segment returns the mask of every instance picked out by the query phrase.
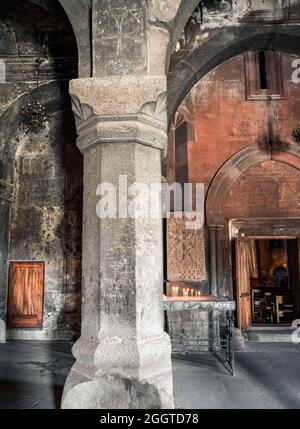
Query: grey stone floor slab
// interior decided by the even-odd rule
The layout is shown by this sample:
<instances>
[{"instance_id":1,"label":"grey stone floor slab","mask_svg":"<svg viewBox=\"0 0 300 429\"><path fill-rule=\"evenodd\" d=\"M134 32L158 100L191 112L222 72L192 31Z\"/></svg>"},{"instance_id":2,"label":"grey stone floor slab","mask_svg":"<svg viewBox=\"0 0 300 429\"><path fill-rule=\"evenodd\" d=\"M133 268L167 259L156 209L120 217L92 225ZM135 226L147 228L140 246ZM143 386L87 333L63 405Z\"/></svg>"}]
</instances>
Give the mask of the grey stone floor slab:
<instances>
[{"instance_id":1,"label":"grey stone floor slab","mask_svg":"<svg viewBox=\"0 0 300 429\"><path fill-rule=\"evenodd\" d=\"M238 408L300 408L300 345L272 343L265 344L259 343L248 344L245 351L236 353L236 377L232 377L217 359L209 354L178 356L173 356L173 366L175 399L177 408L193 408L200 409L219 408L223 409ZM71 354L71 342L34 342L10 341L6 344L0 344L0 409L16 409L41 408L52 409L59 408L63 386L67 375L73 363L73 358Z\"/></svg>"},{"instance_id":2,"label":"grey stone floor slab","mask_svg":"<svg viewBox=\"0 0 300 429\"><path fill-rule=\"evenodd\" d=\"M29 409L33 408L42 409L52 409L59 408L64 382L73 363L73 358L71 354L71 343L67 342L54 342L14 341L10 341L0 345L0 408L9 409Z\"/></svg>"},{"instance_id":3,"label":"grey stone floor slab","mask_svg":"<svg viewBox=\"0 0 300 429\"><path fill-rule=\"evenodd\" d=\"M174 387L177 406L184 408L192 407L202 409L216 408L221 409L277 409L300 408L300 345L271 343L264 344L258 343L247 344L247 350L242 352L236 352L236 377L232 377L221 364L210 356L194 356L174 358L173 363Z\"/></svg>"}]
</instances>

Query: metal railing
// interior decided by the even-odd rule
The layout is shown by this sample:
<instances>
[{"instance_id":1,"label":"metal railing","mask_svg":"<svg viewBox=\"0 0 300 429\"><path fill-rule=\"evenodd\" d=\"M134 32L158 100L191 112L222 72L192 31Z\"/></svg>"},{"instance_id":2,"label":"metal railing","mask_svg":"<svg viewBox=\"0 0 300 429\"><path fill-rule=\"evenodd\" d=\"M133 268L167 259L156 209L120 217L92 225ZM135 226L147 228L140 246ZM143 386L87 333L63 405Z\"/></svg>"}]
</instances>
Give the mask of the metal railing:
<instances>
[{"instance_id":1,"label":"metal railing","mask_svg":"<svg viewBox=\"0 0 300 429\"><path fill-rule=\"evenodd\" d=\"M200 307L195 310L191 305L190 309L183 309L173 308L171 304L166 308L167 312L167 330L171 337L172 349L174 354L192 354L205 352L209 352L222 363L227 370L234 376L235 372L234 339L234 308L230 309L226 306L218 305L217 310L212 306ZM184 312L189 311L199 311L202 315L206 315L205 320L187 323ZM172 316L176 310L177 315L177 322L174 322ZM180 329L178 329L178 319L180 319ZM177 328L172 325L177 324ZM191 324L193 328L191 333Z\"/></svg>"}]
</instances>

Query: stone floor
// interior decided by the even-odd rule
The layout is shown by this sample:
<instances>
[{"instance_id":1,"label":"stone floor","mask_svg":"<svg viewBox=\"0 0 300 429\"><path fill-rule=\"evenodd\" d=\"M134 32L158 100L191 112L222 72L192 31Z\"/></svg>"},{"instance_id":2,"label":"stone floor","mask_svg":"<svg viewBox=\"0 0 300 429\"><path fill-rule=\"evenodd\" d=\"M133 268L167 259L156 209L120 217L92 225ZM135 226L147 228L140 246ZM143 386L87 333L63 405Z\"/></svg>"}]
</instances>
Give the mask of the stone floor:
<instances>
[{"instance_id":1,"label":"stone floor","mask_svg":"<svg viewBox=\"0 0 300 429\"><path fill-rule=\"evenodd\" d=\"M300 408L300 344L258 344L248 345L246 351L236 353L236 377L232 377L216 358L208 354L188 356L177 356L173 358L175 401L178 408L195 408L199 409L220 408ZM43 408L54 409L59 407L63 387L66 376L73 362L72 356L70 352L71 344L64 342L25 342L18 341L0 345L0 409Z\"/></svg>"}]
</instances>

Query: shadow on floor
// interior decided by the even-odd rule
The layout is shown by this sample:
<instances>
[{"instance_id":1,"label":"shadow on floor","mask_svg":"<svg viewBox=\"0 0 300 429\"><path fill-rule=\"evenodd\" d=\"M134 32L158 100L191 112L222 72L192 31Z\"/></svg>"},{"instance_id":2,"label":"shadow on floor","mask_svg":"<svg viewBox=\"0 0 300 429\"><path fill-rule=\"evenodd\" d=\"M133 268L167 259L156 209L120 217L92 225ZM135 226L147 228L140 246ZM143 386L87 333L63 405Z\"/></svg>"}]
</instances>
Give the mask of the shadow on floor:
<instances>
[{"instance_id":1,"label":"shadow on floor","mask_svg":"<svg viewBox=\"0 0 300 429\"><path fill-rule=\"evenodd\" d=\"M236 353L236 377L232 377L219 361L209 353L197 355L177 355L173 357L173 375L175 400L177 408L186 409L223 409L300 408L300 345L290 344L269 344L257 343L244 351ZM71 352L72 342L51 342L11 341L6 344L0 344L0 409L59 409L63 388L66 378L74 362Z\"/></svg>"},{"instance_id":2,"label":"shadow on floor","mask_svg":"<svg viewBox=\"0 0 300 429\"><path fill-rule=\"evenodd\" d=\"M59 409L60 407L64 384L67 376L74 361L71 351L72 343L68 342L54 342L10 341L8 343L0 345L0 409Z\"/></svg>"}]
</instances>

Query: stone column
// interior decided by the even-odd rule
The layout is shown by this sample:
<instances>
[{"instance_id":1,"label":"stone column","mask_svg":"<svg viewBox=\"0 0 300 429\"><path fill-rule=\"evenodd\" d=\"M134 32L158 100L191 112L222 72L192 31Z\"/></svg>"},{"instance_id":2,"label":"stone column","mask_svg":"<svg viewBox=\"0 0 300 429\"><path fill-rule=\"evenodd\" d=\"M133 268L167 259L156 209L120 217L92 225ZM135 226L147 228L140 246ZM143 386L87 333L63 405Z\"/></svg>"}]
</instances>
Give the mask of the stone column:
<instances>
[{"instance_id":1,"label":"stone column","mask_svg":"<svg viewBox=\"0 0 300 429\"><path fill-rule=\"evenodd\" d=\"M217 247L216 228L212 226L208 226L209 246L209 276L210 290L210 294L214 296L217 296L218 292L217 283Z\"/></svg>"},{"instance_id":2,"label":"stone column","mask_svg":"<svg viewBox=\"0 0 300 429\"><path fill-rule=\"evenodd\" d=\"M210 294L216 296L227 296L227 281L225 277L224 268L224 228L221 224L221 226L210 226L208 227L210 255L210 270L209 268L210 276Z\"/></svg>"},{"instance_id":3,"label":"stone column","mask_svg":"<svg viewBox=\"0 0 300 429\"><path fill-rule=\"evenodd\" d=\"M78 146L84 155L84 215L82 336L75 345L73 350L76 362L66 382L62 408L173 408L173 398L170 339L163 331L163 244L160 199L157 191L157 217L128 217L118 208L119 198L125 197L123 189L117 196L117 219L99 219L96 214L96 205L100 198L95 195L99 184L109 183L119 190L119 176L127 176L128 186L136 182L146 184L161 184L161 162L167 142L165 101L166 77L136 76L126 76L101 79L82 79L71 82L70 90L78 131ZM150 187L145 187L143 199L150 197ZM131 207L131 214L137 214L139 207Z\"/></svg>"},{"instance_id":4,"label":"stone column","mask_svg":"<svg viewBox=\"0 0 300 429\"><path fill-rule=\"evenodd\" d=\"M11 202L13 191L13 186L10 184L0 179L0 226L1 224L0 233L0 319L6 320L7 306L7 297L8 275L8 242L9 220L9 215Z\"/></svg>"}]
</instances>

